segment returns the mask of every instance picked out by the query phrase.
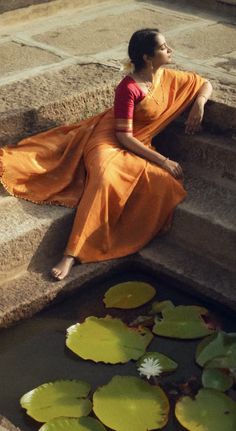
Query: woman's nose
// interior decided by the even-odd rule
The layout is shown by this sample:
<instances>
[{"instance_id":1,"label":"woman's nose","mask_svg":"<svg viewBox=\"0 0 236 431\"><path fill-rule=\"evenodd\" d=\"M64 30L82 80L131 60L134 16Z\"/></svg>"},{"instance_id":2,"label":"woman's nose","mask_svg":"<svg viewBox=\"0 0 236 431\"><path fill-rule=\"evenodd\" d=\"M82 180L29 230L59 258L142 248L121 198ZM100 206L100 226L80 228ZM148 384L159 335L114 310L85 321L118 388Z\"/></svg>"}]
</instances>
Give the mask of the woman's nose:
<instances>
[{"instance_id":1,"label":"woman's nose","mask_svg":"<svg viewBox=\"0 0 236 431\"><path fill-rule=\"evenodd\" d=\"M173 49L172 48L168 46L167 49L168 49L168 53L174 52L173 51Z\"/></svg>"}]
</instances>

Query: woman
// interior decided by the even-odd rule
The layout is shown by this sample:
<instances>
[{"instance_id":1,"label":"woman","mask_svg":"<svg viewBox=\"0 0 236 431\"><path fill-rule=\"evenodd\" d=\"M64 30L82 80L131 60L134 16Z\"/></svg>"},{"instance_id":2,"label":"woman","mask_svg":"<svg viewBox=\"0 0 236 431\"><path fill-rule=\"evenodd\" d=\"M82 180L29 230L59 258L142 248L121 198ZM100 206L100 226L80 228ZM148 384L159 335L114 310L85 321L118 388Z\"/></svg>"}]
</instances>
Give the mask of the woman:
<instances>
[{"instance_id":1,"label":"woman","mask_svg":"<svg viewBox=\"0 0 236 431\"><path fill-rule=\"evenodd\" d=\"M181 113L187 106L193 102L186 124L186 133L191 134L199 130L204 111L204 106L213 89L210 83L196 74L171 70L162 66L171 63L171 49L158 29L143 29L134 33L129 43L128 52L134 70L122 80L116 90L114 108L72 126L62 126L23 140L14 148L9 147L2 150L1 156L2 166L2 183L11 194L38 203L52 203L77 208L75 219L63 259L51 270L54 279L61 280L67 276L76 261L85 262L99 261L124 256L138 251L159 232L168 229L174 208L187 196L182 184L183 173L180 165L157 152L151 145L152 138Z\"/></svg>"}]
</instances>

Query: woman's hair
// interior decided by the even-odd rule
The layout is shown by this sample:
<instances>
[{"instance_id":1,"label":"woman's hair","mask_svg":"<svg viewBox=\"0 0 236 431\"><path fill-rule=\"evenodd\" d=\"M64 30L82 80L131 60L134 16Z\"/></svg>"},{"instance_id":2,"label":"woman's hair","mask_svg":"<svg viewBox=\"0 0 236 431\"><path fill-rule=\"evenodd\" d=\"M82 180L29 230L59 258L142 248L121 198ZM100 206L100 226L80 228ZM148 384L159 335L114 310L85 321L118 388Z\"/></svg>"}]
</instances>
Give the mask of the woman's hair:
<instances>
[{"instance_id":1,"label":"woman's hair","mask_svg":"<svg viewBox=\"0 0 236 431\"><path fill-rule=\"evenodd\" d=\"M145 54L150 56L154 56L154 52L156 47L156 34L159 33L159 30L155 28L145 28L147 29L142 29L135 32L132 36L129 42L128 50L128 54L131 61L134 65L136 70L140 70L145 66L145 62L143 58L144 53Z\"/></svg>"}]
</instances>

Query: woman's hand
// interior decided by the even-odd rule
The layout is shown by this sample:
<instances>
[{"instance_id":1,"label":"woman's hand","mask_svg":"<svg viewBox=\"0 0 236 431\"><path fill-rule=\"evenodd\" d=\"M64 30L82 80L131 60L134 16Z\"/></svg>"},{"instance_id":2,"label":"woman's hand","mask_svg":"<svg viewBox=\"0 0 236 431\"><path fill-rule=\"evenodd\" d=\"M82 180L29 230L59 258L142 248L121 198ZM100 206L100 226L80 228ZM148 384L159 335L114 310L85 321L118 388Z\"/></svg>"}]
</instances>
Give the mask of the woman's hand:
<instances>
[{"instance_id":1,"label":"woman's hand","mask_svg":"<svg viewBox=\"0 0 236 431\"><path fill-rule=\"evenodd\" d=\"M175 179L182 179L183 177L183 172L181 167L177 162L167 159L166 159L162 166L165 170L169 172Z\"/></svg>"},{"instance_id":2,"label":"woman's hand","mask_svg":"<svg viewBox=\"0 0 236 431\"><path fill-rule=\"evenodd\" d=\"M200 130L203 117L204 113L204 107L206 100L206 98L202 96L199 96L194 103L191 109L187 119L185 123L185 133L188 134L193 134L198 131Z\"/></svg>"}]
</instances>

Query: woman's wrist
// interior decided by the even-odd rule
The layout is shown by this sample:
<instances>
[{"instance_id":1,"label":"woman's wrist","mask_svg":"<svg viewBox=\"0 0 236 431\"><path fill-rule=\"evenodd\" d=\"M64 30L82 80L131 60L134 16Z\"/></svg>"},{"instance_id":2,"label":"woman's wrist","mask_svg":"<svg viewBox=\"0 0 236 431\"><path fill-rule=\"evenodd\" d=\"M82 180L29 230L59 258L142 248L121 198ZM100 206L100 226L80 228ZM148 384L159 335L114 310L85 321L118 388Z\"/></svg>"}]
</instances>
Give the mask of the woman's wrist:
<instances>
[{"instance_id":1,"label":"woman's wrist","mask_svg":"<svg viewBox=\"0 0 236 431\"><path fill-rule=\"evenodd\" d=\"M166 162L170 159L167 157L165 157L160 160L160 165L161 167L165 167Z\"/></svg>"}]
</instances>

